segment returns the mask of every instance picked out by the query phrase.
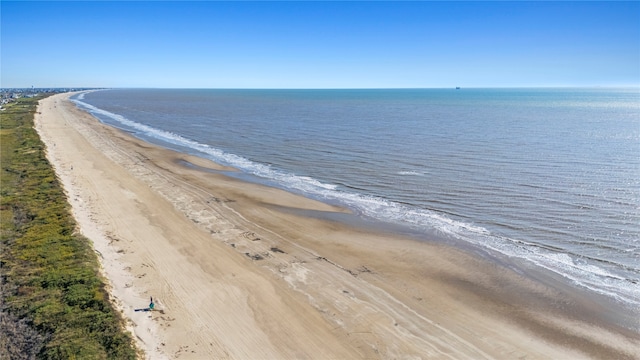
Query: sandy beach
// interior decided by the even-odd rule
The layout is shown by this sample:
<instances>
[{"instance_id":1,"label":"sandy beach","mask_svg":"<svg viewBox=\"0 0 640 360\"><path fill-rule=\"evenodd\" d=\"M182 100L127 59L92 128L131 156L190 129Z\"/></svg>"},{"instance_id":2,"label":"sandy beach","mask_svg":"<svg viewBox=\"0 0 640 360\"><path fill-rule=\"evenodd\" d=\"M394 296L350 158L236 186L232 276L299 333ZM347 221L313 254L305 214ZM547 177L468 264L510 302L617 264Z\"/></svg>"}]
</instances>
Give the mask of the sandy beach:
<instances>
[{"instance_id":1,"label":"sandy beach","mask_svg":"<svg viewBox=\"0 0 640 360\"><path fill-rule=\"evenodd\" d=\"M345 210L275 189L245 182L223 175L230 170L209 161L151 145L103 124L68 101L69 94L59 94L41 100L35 125L47 149L47 154L65 188L80 232L91 240L100 259L114 301L148 359L427 359L631 359L640 357L640 335L618 323L626 314L605 301L567 286L543 273L515 268L508 262L490 261L475 253L433 242L425 242L329 220L331 215ZM147 307L151 296L155 302L155 311L135 311Z\"/></svg>"}]
</instances>

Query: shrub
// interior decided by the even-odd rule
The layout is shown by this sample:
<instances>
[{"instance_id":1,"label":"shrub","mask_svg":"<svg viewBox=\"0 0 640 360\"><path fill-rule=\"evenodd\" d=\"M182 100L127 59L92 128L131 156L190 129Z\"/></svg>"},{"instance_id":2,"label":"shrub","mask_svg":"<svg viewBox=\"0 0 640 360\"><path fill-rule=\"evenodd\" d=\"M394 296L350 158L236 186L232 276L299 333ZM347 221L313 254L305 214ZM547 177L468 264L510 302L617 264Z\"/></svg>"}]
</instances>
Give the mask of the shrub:
<instances>
[{"instance_id":1,"label":"shrub","mask_svg":"<svg viewBox=\"0 0 640 360\"><path fill-rule=\"evenodd\" d=\"M74 234L75 225L63 190L45 156L44 147L33 127L33 118L38 98L19 100L2 113L0 124L0 164L2 168L0 175L0 287L0 358L17 359L45 358L52 359L135 359L136 353L130 333L125 332L123 320L113 308L98 271L98 261L87 239Z\"/></svg>"}]
</instances>

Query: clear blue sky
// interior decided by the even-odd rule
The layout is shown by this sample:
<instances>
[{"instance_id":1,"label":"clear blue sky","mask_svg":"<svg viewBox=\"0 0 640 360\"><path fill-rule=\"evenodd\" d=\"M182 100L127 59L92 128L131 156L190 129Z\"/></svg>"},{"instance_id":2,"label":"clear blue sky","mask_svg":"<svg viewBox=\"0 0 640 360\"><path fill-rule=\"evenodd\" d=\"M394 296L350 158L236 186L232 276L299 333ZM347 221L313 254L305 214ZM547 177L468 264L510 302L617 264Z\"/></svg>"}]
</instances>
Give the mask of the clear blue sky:
<instances>
[{"instance_id":1,"label":"clear blue sky","mask_svg":"<svg viewBox=\"0 0 640 360\"><path fill-rule=\"evenodd\" d=\"M15 2L2 0L1 5L1 87L149 87L190 88L358 88L429 87L625 86L640 86L640 2L212 2L208 1L192 2Z\"/></svg>"}]
</instances>

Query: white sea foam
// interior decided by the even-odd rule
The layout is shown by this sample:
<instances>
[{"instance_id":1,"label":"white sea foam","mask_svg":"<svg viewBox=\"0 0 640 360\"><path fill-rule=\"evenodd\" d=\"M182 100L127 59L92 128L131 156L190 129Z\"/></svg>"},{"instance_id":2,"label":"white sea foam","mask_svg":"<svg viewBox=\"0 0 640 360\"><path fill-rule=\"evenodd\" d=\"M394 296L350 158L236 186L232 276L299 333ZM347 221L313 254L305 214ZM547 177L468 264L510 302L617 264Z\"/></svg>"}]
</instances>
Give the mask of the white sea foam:
<instances>
[{"instance_id":1,"label":"white sea foam","mask_svg":"<svg viewBox=\"0 0 640 360\"><path fill-rule=\"evenodd\" d=\"M424 174L420 172L414 171L399 171L398 174L400 175L417 176L423 176Z\"/></svg>"},{"instance_id":2,"label":"white sea foam","mask_svg":"<svg viewBox=\"0 0 640 360\"><path fill-rule=\"evenodd\" d=\"M537 248L533 248L532 252L527 252L526 259L541 267L559 274L578 285L625 303L636 307L640 306L640 285L628 281L622 277L612 273L601 267L593 265L567 254L558 253L554 253Z\"/></svg>"}]
</instances>

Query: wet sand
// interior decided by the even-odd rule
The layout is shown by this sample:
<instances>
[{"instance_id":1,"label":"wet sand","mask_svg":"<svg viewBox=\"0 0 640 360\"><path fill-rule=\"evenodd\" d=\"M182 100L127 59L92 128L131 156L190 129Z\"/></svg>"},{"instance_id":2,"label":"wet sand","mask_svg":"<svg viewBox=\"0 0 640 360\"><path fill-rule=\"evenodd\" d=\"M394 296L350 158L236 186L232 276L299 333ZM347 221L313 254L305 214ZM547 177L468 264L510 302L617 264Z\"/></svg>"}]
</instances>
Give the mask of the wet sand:
<instances>
[{"instance_id":1,"label":"wet sand","mask_svg":"<svg viewBox=\"0 0 640 360\"><path fill-rule=\"evenodd\" d=\"M66 100L70 94L60 94L41 100L35 125L47 147L48 156L64 186L81 232L93 242L114 300L148 359L274 359L447 358L452 359L513 358L566 359L592 358L613 359L635 358L640 352L638 334L616 322L625 315L608 303L569 287L541 272L509 266L509 261L491 261L467 251L435 242L421 241L328 220L331 216L306 216L310 212L330 214L345 210L272 188L240 181L223 175L220 170L234 171L205 160L157 147L101 123ZM134 311L147 306L152 295L155 301L155 311Z\"/></svg>"}]
</instances>

